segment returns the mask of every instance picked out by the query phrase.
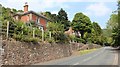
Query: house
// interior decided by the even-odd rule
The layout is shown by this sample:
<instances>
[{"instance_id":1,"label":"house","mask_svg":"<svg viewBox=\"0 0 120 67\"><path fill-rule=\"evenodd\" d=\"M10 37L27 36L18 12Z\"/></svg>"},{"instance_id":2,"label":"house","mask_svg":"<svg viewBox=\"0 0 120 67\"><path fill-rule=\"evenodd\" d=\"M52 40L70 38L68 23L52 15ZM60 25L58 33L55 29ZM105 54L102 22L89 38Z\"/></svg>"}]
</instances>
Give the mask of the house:
<instances>
[{"instance_id":1,"label":"house","mask_svg":"<svg viewBox=\"0 0 120 67\"><path fill-rule=\"evenodd\" d=\"M13 16L15 20L19 20L24 22L25 23L29 23L31 21L35 22L39 27L41 29L47 30L46 29L46 28L48 21L51 21L49 19L44 16L37 13L33 11L28 11L28 5L29 4L25 3L24 8L24 12L20 13L22 12L17 13Z\"/></svg>"},{"instance_id":2,"label":"house","mask_svg":"<svg viewBox=\"0 0 120 67\"><path fill-rule=\"evenodd\" d=\"M73 27L69 27L69 30L64 32L66 33L64 34L71 35L69 36L74 35L77 37L81 37L81 33L80 32L76 32L71 28Z\"/></svg>"},{"instance_id":3,"label":"house","mask_svg":"<svg viewBox=\"0 0 120 67\"><path fill-rule=\"evenodd\" d=\"M71 28L70 26L68 31L65 31L65 34L70 35L74 35L75 34L73 29L72 31L72 26Z\"/></svg>"}]
</instances>

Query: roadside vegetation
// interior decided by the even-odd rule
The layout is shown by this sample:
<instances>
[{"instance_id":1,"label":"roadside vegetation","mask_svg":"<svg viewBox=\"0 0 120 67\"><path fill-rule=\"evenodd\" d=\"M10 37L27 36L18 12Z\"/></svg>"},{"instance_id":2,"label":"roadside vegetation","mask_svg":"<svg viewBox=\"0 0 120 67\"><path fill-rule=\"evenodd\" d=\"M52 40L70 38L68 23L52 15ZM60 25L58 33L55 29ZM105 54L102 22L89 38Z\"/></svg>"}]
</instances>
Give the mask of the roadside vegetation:
<instances>
[{"instance_id":1,"label":"roadside vegetation","mask_svg":"<svg viewBox=\"0 0 120 67\"><path fill-rule=\"evenodd\" d=\"M93 48L95 49L84 50L78 51L80 52L80 56L81 55L87 54L96 50L98 49Z\"/></svg>"},{"instance_id":2,"label":"roadside vegetation","mask_svg":"<svg viewBox=\"0 0 120 67\"><path fill-rule=\"evenodd\" d=\"M43 12L41 13L47 17L47 18L51 19L51 22L48 22L47 29L44 34L44 41L51 43L69 43L70 41L79 43L90 44L92 43L100 45L116 45L116 46L120 45L120 24L118 18L119 20L119 16L118 15L120 14L118 11L118 14L112 14L107 24L107 29L101 29L101 28L97 22L92 22L89 17L84 14L81 12L76 13L72 21L69 20L67 16L67 12L63 9L61 8L59 12L58 10L58 14L51 14L51 12ZM10 22L9 31L10 34L9 35L10 38L14 38L15 40L27 42L41 42L42 40L42 31L37 27L36 26L32 20L30 23L26 23L26 24L20 21L14 21L11 14L13 14L17 12L22 12L22 10L11 9L9 8L2 7L2 16L0 18L2 22L2 31L3 39L6 38L6 34L3 32L6 32L7 22L8 21ZM63 33L69 29L69 27L73 27L72 28L76 34L74 35L65 35L67 34ZM34 30L35 34L33 36L33 32ZM80 32L80 36L79 34ZM119 2L118 3L119 5Z\"/></svg>"},{"instance_id":3,"label":"roadside vegetation","mask_svg":"<svg viewBox=\"0 0 120 67\"><path fill-rule=\"evenodd\" d=\"M113 10L113 14L111 14L110 18L107 23L107 27L104 31L104 34L107 38L107 40L110 45L115 47L120 46L120 1L118 0L118 5L117 3L118 9L114 11ZM109 33L109 34L108 35L108 33Z\"/></svg>"}]
</instances>

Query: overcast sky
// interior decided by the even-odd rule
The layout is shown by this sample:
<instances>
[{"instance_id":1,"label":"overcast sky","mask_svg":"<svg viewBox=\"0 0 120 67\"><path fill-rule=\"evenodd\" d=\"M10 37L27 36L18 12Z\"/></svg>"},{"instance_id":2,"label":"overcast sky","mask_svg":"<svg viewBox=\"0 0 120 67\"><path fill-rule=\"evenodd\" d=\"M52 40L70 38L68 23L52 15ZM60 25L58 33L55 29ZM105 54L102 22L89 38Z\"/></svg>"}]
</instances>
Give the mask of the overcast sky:
<instances>
[{"instance_id":1,"label":"overcast sky","mask_svg":"<svg viewBox=\"0 0 120 67\"><path fill-rule=\"evenodd\" d=\"M28 2L29 8L29 10L34 10L32 11L38 12L51 11L49 12L57 14L60 9L61 8L62 8L67 12L69 20L72 21L75 14L75 13L82 12L86 15L90 17L91 21L94 22L92 21L98 22L101 27L101 28L105 28L106 27L106 23L112 13L113 10L114 12L117 8L117 0L99 0L101 1L97 0L0 0L0 4L1 4L6 7L13 8L14 8L18 10L23 10L23 5L24 7L25 2Z\"/></svg>"}]
</instances>

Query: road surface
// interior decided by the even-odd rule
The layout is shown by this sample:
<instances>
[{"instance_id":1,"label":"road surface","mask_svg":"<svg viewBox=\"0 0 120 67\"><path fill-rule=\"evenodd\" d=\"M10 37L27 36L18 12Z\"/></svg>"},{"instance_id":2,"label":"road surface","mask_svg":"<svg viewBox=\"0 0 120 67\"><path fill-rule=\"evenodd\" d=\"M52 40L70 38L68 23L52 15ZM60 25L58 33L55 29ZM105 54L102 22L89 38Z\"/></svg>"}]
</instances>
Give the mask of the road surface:
<instances>
[{"instance_id":1,"label":"road surface","mask_svg":"<svg viewBox=\"0 0 120 67\"><path fill-rule=\"evenodd\" d=\"M118 65L118 53L113 49L115 48L109 47L103 47L99 49L97 49L97 50L90 53L86 54L79 56L81 55L76 56L72 56L60 59L50 61L42 63L34 64L37 65Z\"/></svg>"}]
</instances>

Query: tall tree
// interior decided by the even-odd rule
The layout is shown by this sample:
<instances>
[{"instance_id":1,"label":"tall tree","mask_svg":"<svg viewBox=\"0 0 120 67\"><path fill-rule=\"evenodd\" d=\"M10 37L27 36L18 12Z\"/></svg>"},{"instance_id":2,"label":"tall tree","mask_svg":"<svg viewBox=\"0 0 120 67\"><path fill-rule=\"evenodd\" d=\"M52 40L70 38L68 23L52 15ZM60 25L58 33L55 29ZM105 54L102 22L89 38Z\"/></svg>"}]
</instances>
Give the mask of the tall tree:
<instances>
[{"instance_id":1,"label":"tall tree","mask_svg":"<svg viewBox=\"0 0 120 67\"><path fill-rule=\"evenodd\" d=\"M82 39L85 33L86 32L91 33L91 31L92 25L90 20L89 17L88 17L82 13L76 13L71 24L71 25L74 31L75 30L77 33L79 31L81 34Z\"/></svg>"},{"instance_id":2,"label":"tall tree","mask_svg":"<svg viewBox=\"0 0 120 67\"><path fill-rule=\"evenodd\" d=\"M69 23L67 15L67 13L65 12L66 11L61 8L60 11L59 11L57 16L58 18L57 22L62 23L60 24L64 24L64 29L68 29L69 27Z\"/></svg>"},{"instance_id":3,"label":"tall tree","mask_svg":"<svg viewBox=\"0 0 120 67\"><path fill-rule=\"evenodd\" d=\"M110 17L110 18L107 23L107 30L105 31L109 32L108 36L112 36L112 30L116 27L118 26L118 15L116 14L112 14Z\"/></svg>"},{"instance_id":4,"label":"tall tree","mask_svg":"<svg viewBox=\"0 0 120 67\"><path fill-rule=\"evenodd\" d=\"M92 25L91 32L88 36L87 34L87 39L88 37L89 41L93 43L102 45L107 43L107 39L106 36L103 35L103 31L100 26L97 22L93 22Z\"/></svg>"},{"instance_id":5,"label":"tall tree","mask_svg":"<svg viewBox=\"0 0 120 67\"><path fill-rule=\"evenodd\" d=\"M113 18L115 17L111 18L114 20L115 19L117 21L114 23L118 24L112 28L112 36L114 41L113 42L113 46L120 46L120 40L119 42L120 38L120 1L118 1L118 6L117 13L118 11L117 16L118 18Z\"/></svg>"},{"instance_id":6,"label":"tall tree","mask_svg":"<svg viewBox=\"0 0 120 67\"><path fill-rule=\"evenodd\" d=\"M66 35L64 33L64 25L59 23L49 22L47 27L48 31L50 31L52 35L52 36L56 42L61 42L62 43L67 41L68 40Z\"/></svg>"},{"instance_id":7,"label":"tall tree","mask_svg":"<svg viewBox=\"0 0 120 67\"><path fill-rule=\"evenodd\" d=\"M44 15L53 22L57 22L57 18L58 19L56 14L51 14L51 12L47 12L49 11L45 12L44 11Z\"/></svg>"},{"instance_id":8,"label":"tall tree","mask_svg":"<svg viewBox=\"0 0 120 67\"><path fill-rule=\"evenodd\" d=\"M113 33L114 45L116 46L120 46L120 40L119 42L120 38L120 0L118 0L118 23L117 21L118 25L117 27L113 29Z\"/></svg>"},{"instance_id":9,"label":"tall tree","mask_svg":"<svg viewBox=\"0 0 120 67\"><path fill-rule=\"evenodd\" d=\"M95 34L98 36L102 34L102 30L100 26L99 27L98 23L94 22L92 23L93 25L93 29L95 30Z\"/></svg>"}]
</instances>

